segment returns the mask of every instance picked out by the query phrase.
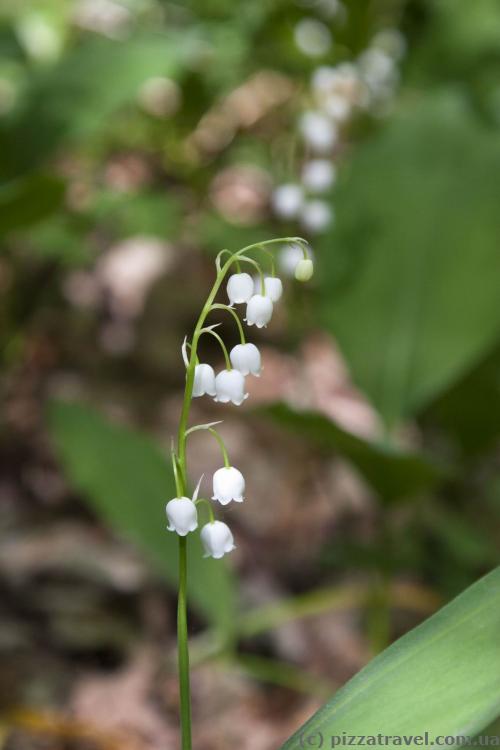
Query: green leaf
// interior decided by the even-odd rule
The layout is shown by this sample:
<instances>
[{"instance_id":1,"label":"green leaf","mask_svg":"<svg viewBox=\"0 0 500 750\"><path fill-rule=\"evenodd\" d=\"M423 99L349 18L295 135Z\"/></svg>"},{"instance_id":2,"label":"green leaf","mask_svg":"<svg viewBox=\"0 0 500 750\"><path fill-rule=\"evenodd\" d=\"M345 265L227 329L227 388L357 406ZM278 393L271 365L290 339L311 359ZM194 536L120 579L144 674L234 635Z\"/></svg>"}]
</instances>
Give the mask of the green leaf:
<instances>
[{"instance_id":1,"label":"green leaf","mask_svg":"<svg viewBox=\"0 0 500 750\"><path fill-rule=\"evenodd\" d=\"M322 736L324 748L332 747L330 737L346 735L402 735L411 736L429 734L429 747L437 735L474 735L498 716L500 696L499 662L500 654L500 569L498 567L425 622L392 645L351 680L295 734L283 745L283 750L293 750L313 746L314 739L307 743L307 738L315 738L317 747ZM402 744L411 748L423 745L413 740L399 743L393 739L389 747Z\"/></svg>"},{"instance_id":2,"label":"green leaf","mask_svg":"<svg viewBox=\"0 0 500 750\"><path fill-rule=\"evenodd\" d=\"M94 37L87 38L81 45L64 56L57 65L36 75L27 91L23 104L4 124L0 133L0 142L2 146L2 173L7 177L16 176L47 158L63 144L88 137L95 131L101 129L107 118L125 103L134 100L141 84L149 77L160 75L175 76L180 68L193 53L195 45L192 35L155 34L133 37L123 42Z\"/></svg>"},{"instance_id":3,"label":"green leaf","mask_svg":"<svg viewBox=\"0 0 500 750\"><path fill-rule=\"evenodd\" d=\"M48 425L59 456L68 477L75 487L114 531L127 537L141 549L161 574L173 585L177 585L177 536L166 530L165 503L176 494L169 462L156 445L143 435L110 423L96 412L82 405L59 402L52 402L48 411ZM234 621L232 580L227 568L218 561L204 559L198 534L190 534L188 538L189 564L189 590L193 603L212 623L229 633Z\"/></svg>"},{"instance_id":4,"label":"green leaf","mask_svg":"<svg viewBox=\"0 0 500 750\"><path fill-rule=\"evenodd\" d=\"M63 202L65 186L63 181L51 176L35 173L11 182L0 187L0 234L4 234L18 228L24 228L35 224L56 211Z\"/></svg>"},{"instance_id":5,"label":"green leaf","mask_svg":"<svg viewBox=\"0 0 500 750\"><path fill-rule=\"evenodd\" d=\"M416 454L403 452L385 445L372 443L344 430L327 417L315 412L296 412L284 404L276 404L263 410L282 425L294 430L325 449L338 451L354 464L366 480L379 495L383 499L389 502L429 489L440 481L445 475L444 469L432 462L429 458Z\"/></svg>"},{"instance_id":6,"label":"green leaf","mask_svg":"<svg viewBox=\"0 0 500 750\"><path fill-rule=\"evenodd\" d=\"M500 215L497 198L500 187L500 143L497 133L477 122L461 100L450 94L433 99L419 99L357 152L339 187L337 198L338 225L333 237L329 237L318 260L322 291L322 311L325 324L339 342L357 382L390 425L417 412L481 359L500 337L500 273Z\"/></svg>"}]
</instances>

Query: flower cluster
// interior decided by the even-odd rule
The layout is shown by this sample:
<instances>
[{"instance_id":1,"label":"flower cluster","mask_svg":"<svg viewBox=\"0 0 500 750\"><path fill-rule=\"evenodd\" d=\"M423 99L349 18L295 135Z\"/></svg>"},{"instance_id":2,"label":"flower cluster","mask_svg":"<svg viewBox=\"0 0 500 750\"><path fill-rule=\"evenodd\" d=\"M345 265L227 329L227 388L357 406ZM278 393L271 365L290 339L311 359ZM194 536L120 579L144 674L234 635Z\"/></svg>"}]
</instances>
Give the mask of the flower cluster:
<instances>
[{"instance_id":1,"label":"flower cluster","mask_svg":"<svg viewBox=\"0 0 500 750\"><path fill-rule=\"evenodd\" d=\"M271 261L271 275L266 275L257 261L245 254L252 250L264 250L271 255L265 246L278 241L272 240L246 248L231 255L223 267L220 262L225 250L216 259L217 279L200 316L191 341L185 339L182 350L186 371L186 389L177 450L172 449L172 461L178 496L169 501L166 506L168 529L183 537L198 528L198 510L200 502L207 505L210 521L201 528L201 539L206 557L220 558L234 549L234 539L231 531L225 522L215 520L212 503L206 498L198 497L203 476L191 498L187 497L184 490L186 485L185 445L187 438L193 431L206 430L219 441L225 464L213 474L211 499L224 507L232 502L240 503L244 500L245 480L241 472L231 465L224 441L214 427L218 422L186 428L191 398L207 395L219 403L231 403L239 407L246 399L245 378L250 375L259 377L262 369L261 355L255 344L246 341L243 326L235 309L235 305L246 305L244 320L248 326L265 327L270 322L275 305L281 298L283 291L282 281L275 275L274 260ZM218 325L204 326L206 317L214 310L226 311L235 319L242 341L229 351L215 329ZM216 374L212 365L198 361L197 346L202 334L210 334L218 340L224 355L226 367ZM295 264L295 278L300 281L308 281L313 275L313 265L307 244L299 238L293 238L302 255ZM234 263L237 271L228 276L226 286L228 304L213 302L218 290ZM256 277L241 271L240 262L250 263L259 271Z\"/></svg>"},{"instance_id":2,"label":"flower cluster","mask_svg":"<svg viewBox=\"0 0 500 750\"><path fill-rule=\"evenodd\" d=\"M303 146L299 178L276 185L271 200L273 211L278 218L287 222L296 221L308 235L319 235L327 231L335 221L335 212L331 200L324 199L334 186L337 178L338 156L343 150L350 123L357 112L369 112L379 116L387 111L394 97L399 79L398 64L405 52L405 39L397 29L384 29L375 35L367 48L354 60L341 62L336 65L319 65L313 70L310 87L306 94L305 106L298 118L298 130ZM325 55L332 43L329 29L324 20L305 18L298 22L295 33L296 46L308 57ZM344 23L348 9L337 0L327 0L317 6L326 20ZM288 274L298 251L293 246L283 249L280 262L283 271Z\"/></svg>"}]
</instances>

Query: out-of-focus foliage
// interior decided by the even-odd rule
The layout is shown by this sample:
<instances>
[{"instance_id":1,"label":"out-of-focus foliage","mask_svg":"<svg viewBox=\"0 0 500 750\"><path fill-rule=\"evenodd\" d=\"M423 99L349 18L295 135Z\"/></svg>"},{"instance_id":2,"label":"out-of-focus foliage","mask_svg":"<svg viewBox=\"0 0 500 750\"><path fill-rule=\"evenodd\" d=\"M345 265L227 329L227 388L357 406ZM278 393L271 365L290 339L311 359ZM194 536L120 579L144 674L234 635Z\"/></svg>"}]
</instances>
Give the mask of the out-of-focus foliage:
<instances>
[{"instance_id":1,"label":"out-of-focus foliage","mask_svg":"<svg viewBox=\"0 0 500 750\"><path fill-rule=\"evenodd\" d=\"M405 452L386 445L371 443L343 429L323 415L312 412L297 412L282 404L277 404L265 410L280 424L297 431L327 451L335 450L352 462L383 501L389 502L399 500L431 489L447 476L445 468L437 465L429 458Z\"/></svg>"},{"instance_id":2,"label":"out-of-focus foliage","mask_svg":"<svg viewBox=\"0 0 500 750\"><path fill-rule=\"evenodd\" d=\"M480 360L500 338L500 277L492 270L500 266L500 220L496 198L500 169L500 150L497 133L476 120L464 101L447 95L435 101L416 100L353 157L337 195L338 224L334 234L335 246L320 260L324 321L339 341L351 365L355 377L390 426L415 413Z\"/></svg>"}]
</instances>

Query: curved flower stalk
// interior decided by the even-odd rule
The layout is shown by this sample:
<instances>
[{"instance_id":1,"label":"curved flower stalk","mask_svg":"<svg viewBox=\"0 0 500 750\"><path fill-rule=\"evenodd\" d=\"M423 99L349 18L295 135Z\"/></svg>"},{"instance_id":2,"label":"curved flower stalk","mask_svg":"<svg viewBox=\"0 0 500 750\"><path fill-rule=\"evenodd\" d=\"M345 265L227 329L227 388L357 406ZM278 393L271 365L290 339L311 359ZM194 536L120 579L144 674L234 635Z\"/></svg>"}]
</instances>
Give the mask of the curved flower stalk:
<instances>
[{"instance_id":1,"label":"curved flower stalk","mask_svg":"<svg viewBox=\"0 0 500 750\"><path fill-rule=\"evenodd\" d=\"M191 750L191 729L186 589L187 585L187 535L199 528L199 515L202 504L208 510L208 522L201 527L200 537L206 556L218 560L235 548L234 538L229 526L215 518L214 505L224 506L230 503L240 503L244 500L245 480L241 472L232 465L223 439L215 428L218 422L188 427L189 414L192 398L208 395L218 403L240 405L249 396L245 391L245 378L250 375L259 376L261 372L261 354L253 343L247 342L244 327L234 306L246 304L246 325L261 328L271 321L274 306L282 296L282 281L276 277L274 258L271 251L285 243L291 243L300 248L301 256L296 262L296 280L305 281L312 277L313 264L306 241L297 237L274 239L248 246L234 253L224 250L217 256L215 281L204 305L190 340L186 337L182 346L182 354L186 370L186 382L176 446L172 445L171 457L176 486L176 497L167 502L166 511L169 531L177 534L179 542L179 585L177 627L182 750ZM187 439L194 431L205 431L217 440L221 449L224 465L214 473L212 484L214 504L204 497L198 497L203 476L190 500L187 491ZM214 312L226 313L232 317L237 327L241 343L232 348L230 354L222 338L215 329L220 324L206 325L207 318ZM216 374L211 364L198 360L198 345L202 335L210 335L218 341L225 359L225 368ZM270 264L270 272L264 273L261 263L251 255L263 251ZM214 301L225 281L229 304ZM256 279L241 270L241 264L248 264L258 272Z\"/></svg>"}]
</instances>

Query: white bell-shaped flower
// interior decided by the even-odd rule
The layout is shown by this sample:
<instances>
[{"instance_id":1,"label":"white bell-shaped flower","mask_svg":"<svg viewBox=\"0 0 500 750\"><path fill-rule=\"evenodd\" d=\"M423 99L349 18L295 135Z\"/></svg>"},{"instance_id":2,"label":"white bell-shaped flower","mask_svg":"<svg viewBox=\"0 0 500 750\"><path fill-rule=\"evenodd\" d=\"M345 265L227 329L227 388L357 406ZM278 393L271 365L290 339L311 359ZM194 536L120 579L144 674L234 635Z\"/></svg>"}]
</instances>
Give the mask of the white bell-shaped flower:
<instances>
[{"instance_id":1,"label":"white bell-shaped flower","mask_svg":"<svg viewBox=\"0 0 500 750\"><path fill-rule=\"evenodd\" d=\"M228 553L235 549L234 540L233 536L228 526L224 523L220 521L216 521L209 523L202 528L200 536L205 552L205 557L212 557L218 560Z\"/></svg>"},{"instance_id":2,"label":"white bell-shaped flower","mask_svg":"<svg viewBox=\"0 0 500 750\"><path fill-rule=\"evenodd\" d=\"M230 352L231 365L243 375L253 374L258 377L261 371L261 356L257 347L252 343L248 343L244 344L237 344Z\"/></svg>"},{"instance_id":3,"label":"white bell-shaped flower","mask_svg":"<svg viewBox=\"0 0 500 750\"><path fill-rule=\"evenodd\" d=\"M230 276L227 285L227 293L231 305L248 302L252 296L254 287L253 280L250 274L246 273L238 273Z\"/></svg>"},{"instance_id":4,"label":"white bell-shaped flower","mask_svg":"<svg viewBox=\"0 0 500 750\"><path fill-rule=\"evenodd\" d=\"M226 403L231 402L236 405L241 405L248 395L245 391L245 379L242 373L238 369L227 370L222 371L215 377L215 384L216 394L214 400L217 402Z\"/></svg>"},{"instance_id":5,"label":"white bell-shaped flower","mask_svg":"<svg viewBox=\"0 0 500 750\"><path fill-rule=\"evenodd\" d=\"M195 371L193 389L193 397L200 397L206 394L214 397L216 393L215 384L215 373L212 367L208 364L200 364L195 366Z\"/></svg>"},{"instance_id":6,"label":"white bell-shaped flower","mask_svg":"<svg viewBox=\"0 0 500 750\"><path fill-rule=\"evenodd\" d=\"M278 277L270 276L266 276L264 279L264 283L265 295L271 299L273 303L277 302L281 298L283 291L283 286L281 281ZM255 284L255 293L258 294L261 292L261 284Z\"/></svg>"},{"instance_id":7,"label":"white bell-shaped flower","mask_svg":"<svg viewBox=\"0 0 500 750\"><path fill-rule=\"evenodd\" d=\"M226 505L232 501L239 502L243 502L245 489L245 481L243 476L239 470L234 467L222 467L215 472L213 478L213 495L212 499L219 501L222 505Z\"/></svg>"},{"instance_id":8,"label":"white bell-shaped flower","mask_svg":"<svg viewBox=\"0 0 500 750\"><path fill-rule=\"evenodd\" d=\"M245 320L249 326L255 325L259 328L265 327L272 317L273 309L273 303L270 297L264 296L260 294L256 294L248 301Z\"/></svg>"},{"instance_id":9,"label":"white bell-shaped flower","mask_svg":"<svg viewBox=\"0 0 500 750\"><path fill-rule=\"evenodd\" d=\"M169 531L174 531L180 536L185 536L196 529L198 525L197 515L197 511L194 501L186 497L176 498L169 501L166 506L166 512L169 523L168 528Z\"/></svg>"}]
</instances>

